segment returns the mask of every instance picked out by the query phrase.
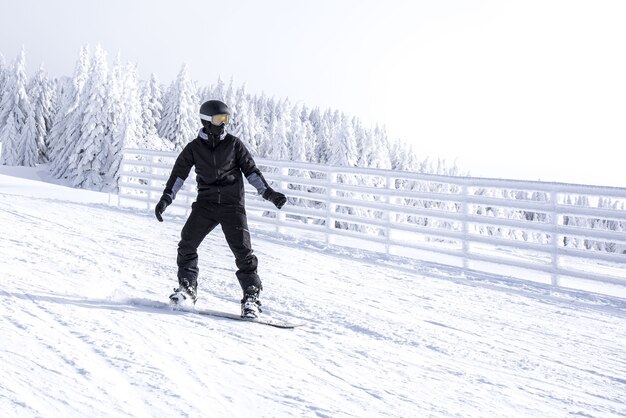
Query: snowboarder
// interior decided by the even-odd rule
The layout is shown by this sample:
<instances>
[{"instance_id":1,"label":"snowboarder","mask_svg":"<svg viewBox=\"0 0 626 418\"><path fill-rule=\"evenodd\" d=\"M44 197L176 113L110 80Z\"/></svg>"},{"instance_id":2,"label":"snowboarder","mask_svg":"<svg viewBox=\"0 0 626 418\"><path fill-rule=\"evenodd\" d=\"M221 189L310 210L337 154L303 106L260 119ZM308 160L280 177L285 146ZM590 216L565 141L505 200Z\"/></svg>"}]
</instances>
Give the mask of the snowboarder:
<instances>
[{"instance_id":1,"label":"snowboarder","mask_svg":"<svg viewBox=\"0 0 626 418\"><path fill-rule=\"evenodd\" d=\"M263 287L257 272L257 257L253 254L245 209L243 174L249 183L255 187L260 195L280 209L287 201L285 195L272 189L256 166L253 158L240 139L226 132L225 128L231 117L228 106L219 100L211 100L202 104L200 110L201 128L196 138L186 145L177 158L162 196L155 208L156 218L162 223L162 214L175 198L194 165L196 173L198 193L190 214L182 230L177 254L178 276L178 287L170 297L173 303L178 303L189 297L194 304L197 298L198 258L197 249L205 237L219 224L234 255L237 267L236 275L243 292L241 303L241 317L255 318L261 313L259 295Z\"/></svg>"}]
</instances>

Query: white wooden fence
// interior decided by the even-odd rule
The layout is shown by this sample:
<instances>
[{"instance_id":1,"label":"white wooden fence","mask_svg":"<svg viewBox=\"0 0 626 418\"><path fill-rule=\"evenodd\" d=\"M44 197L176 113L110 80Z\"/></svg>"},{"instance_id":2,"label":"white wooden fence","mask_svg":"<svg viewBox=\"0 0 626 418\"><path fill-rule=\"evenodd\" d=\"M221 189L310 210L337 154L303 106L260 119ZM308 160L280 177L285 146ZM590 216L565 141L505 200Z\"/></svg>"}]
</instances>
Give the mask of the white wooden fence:
<instances>
[{"instance_id":1,"label":"white wooden fence","mask_svg":"<svg viewBox=\"0 0 626 418\"><path fill-rule=\"evenodd\" d=\"M488 271L529 280L544 281L553 285L592 290L626 297L626 189L553 183L432 175L384 170L325 166L307 163L255 159L269 182L288 196L290 202L280 211L259 197L251 186L246 186L246 205L249 221L285 233L298 229L313 239L401 256L409 256L472 270ZM127 149L125 153L119 186L120 205L140 205L151 211L161 195L177 154L150 150ZM193 172L167 213L186 213L196 196Z\"/></svg>"}]
</instances>

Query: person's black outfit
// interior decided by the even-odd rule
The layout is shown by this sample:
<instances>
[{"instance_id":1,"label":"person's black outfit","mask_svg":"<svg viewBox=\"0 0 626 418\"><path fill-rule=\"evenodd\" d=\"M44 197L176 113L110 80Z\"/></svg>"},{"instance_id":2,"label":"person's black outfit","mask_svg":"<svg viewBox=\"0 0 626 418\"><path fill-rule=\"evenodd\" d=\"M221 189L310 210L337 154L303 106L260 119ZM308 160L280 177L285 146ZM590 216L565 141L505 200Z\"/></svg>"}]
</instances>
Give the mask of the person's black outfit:
<instances>
[{"instance_id":1,"label":"person's black outfit","mask_svg":"<svg viewBox=\"0 0 626 418\"><path fill-rule=\"evenodd\" d=\"M192 167L195 166L198 190L197 200L193 203L191 213L182 230L177 257L179 284L185 288L192 287L194 302L198 275L198 256L197 249L205 237L209 233L219 224L222 228L227 242L235 257L237 268L236 276L244 293L244 299L248 288L255 292L256 297L262 288L262 284L257 272L257 257L253 254L245 209L244 188L243 176L251 183L264 198L272 202L280 209L286 202L285 196L275 191L268 185L249 152L239 138L224 132L224 125L218 127L203 120L204 128L200 130L197 138L187 144L176 160L162 197L155 209L156 217L162 222L161 214L173 200L187 178Z\"/></svg>"}]
</instances>

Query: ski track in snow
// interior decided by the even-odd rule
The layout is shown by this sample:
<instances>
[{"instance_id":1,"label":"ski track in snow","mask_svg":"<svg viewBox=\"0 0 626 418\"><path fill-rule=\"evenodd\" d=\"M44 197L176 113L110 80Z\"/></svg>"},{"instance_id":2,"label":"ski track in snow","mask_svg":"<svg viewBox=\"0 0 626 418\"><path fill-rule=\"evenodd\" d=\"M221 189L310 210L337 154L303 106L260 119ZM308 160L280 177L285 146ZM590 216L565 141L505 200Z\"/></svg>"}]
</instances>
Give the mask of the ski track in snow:
<instances>
[{"instance_id":1,"label":"ski track in snow","mask_svg":"<svg viewBox=\"0 0 626 418\"><path fill-rule=\"evenodd\" d=\"M337 248L310 245L304 240L263 232L252 236L265 289L262 295L265 314L279 319L306 323L304 327L288 330L171 310L165 303L170 290L176 285L176 249L183 220L169 218L158 224L151 213L105 206L101 204L0 193L0 272L4 283L0 295L0 416L135 416L312 416L327 417L400 416L530 416L626 416L626 301L510 280L498 276L464 274L458 269ZM240 292L234 273L234 260L218 227L200 246L199 307L238 312Z\"/></svg>"}]
</instances>

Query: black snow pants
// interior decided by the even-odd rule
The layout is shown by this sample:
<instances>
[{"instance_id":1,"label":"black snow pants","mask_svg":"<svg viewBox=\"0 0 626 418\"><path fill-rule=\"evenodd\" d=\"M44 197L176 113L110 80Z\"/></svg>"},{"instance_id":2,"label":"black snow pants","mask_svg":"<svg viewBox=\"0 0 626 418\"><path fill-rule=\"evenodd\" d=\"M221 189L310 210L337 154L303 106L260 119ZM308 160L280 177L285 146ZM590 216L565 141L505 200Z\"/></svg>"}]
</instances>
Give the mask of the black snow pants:
<instances>
[{"instance_id":1,"label":"black snow pants","mask_svg":"<svg viewBox=\"0 0 626 418\"><path fill-rule=\"evenodd\" d=\"M243 291L252 285L262 290L261 281L257 273L257 259L252 250L245 209L242 205L228 205L198 201L193 203L191 213L182 230L181 237L178 247L177 261L179 283L184 277L192 283L197 283L198 271L198 256L197 249L205 237L219 224L222 228L226 240L235 257L237 269L236 275Z\"/></svg>"}]
</instances>

